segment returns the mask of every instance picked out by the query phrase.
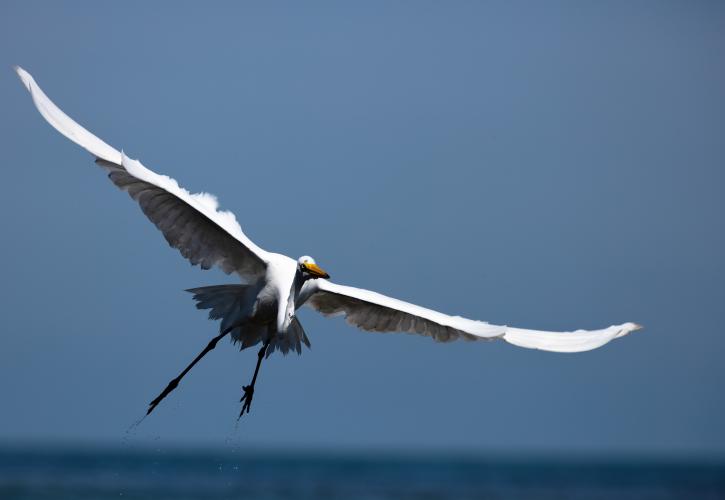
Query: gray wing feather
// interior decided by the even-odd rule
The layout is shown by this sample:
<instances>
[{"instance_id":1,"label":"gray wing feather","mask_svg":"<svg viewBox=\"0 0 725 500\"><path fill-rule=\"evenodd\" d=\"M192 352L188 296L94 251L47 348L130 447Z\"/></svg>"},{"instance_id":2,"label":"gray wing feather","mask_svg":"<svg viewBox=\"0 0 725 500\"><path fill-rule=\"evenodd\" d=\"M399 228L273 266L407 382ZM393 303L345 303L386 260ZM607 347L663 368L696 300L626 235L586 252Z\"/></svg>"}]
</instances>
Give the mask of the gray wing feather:
<instances>
[{"instance_id":1,"label":"gray wing feather","mask_svg":"<svg viewBox=\"0 0 725 500\"><path fill-rule=\"evenodd\" d=\"M307 304L325 316L344 315L347 322L363 330L374 332L402 332L418 334L430 337L439 342L449 342L460 338L468 340L477 340L481 338L468 333L421 317L388 307L345 295L323 290L318 290L308 299Z\"/></svg>"},{"instance_id":2,"label":"gray wing feather","mask_svg":"<svg viewBox=\"0 0 725 500\"><path fill-rule=\"evenodd\" d=\"M122 166L99 158L95 162L108 171L109 178L118 188L126 192L139 203L140 208L150 221L160 230L171 247L178 249L182 255L194 265L199 265L204 269L209 269L215 265L228 274L235 272L251 281L263 275L266 265L256 254L210 219L181 199L162 188L134 177Z\"/></svg>"}]
</instances>

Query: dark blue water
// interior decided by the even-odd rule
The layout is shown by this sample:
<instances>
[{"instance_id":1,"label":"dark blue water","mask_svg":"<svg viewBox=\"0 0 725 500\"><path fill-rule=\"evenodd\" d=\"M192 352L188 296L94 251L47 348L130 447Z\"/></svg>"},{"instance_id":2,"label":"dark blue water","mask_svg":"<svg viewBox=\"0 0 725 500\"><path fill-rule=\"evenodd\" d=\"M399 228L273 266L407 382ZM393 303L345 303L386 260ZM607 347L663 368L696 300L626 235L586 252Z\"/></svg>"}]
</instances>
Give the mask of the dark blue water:
<instances>
[{"instance_id":1,"label":"dark blue water","mask_svg":"<svg viewBox=\"0 0 725 500\"><path fill-rule=\"evenodd\" d=\"M626 462L579 460L506 460L440 457L376 457L370 454L364 456L240 454L227 452L131 451L6 451L0 451L0 499L209 499L313 499L328 498L353 499L627 499L725 499L725 463Z\"/></svg>"}]
</instances>

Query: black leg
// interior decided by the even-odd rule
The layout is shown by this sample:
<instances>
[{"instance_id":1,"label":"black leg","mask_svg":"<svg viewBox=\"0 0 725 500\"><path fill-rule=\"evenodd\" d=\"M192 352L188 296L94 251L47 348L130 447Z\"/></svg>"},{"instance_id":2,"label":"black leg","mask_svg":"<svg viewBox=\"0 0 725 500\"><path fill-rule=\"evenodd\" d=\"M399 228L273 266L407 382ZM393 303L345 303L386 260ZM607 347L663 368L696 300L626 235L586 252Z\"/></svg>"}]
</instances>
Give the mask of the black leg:
<instances>
[{"instance_id":1,"label":"black leg","mask_svg":"<svg viewBox=\"0 0 725 500\"><path fill-rule=\"evenodd\" d=\"M259 370L270 342L271 338L268 338L264 343L258 354L258 358L253 377L250 385L243 386L244 394L240 400L243 403L239 418L243 416L245 412L249 414L254 393L254 386L255 386Z\"/></svg>"},{"instance_id":2,"label":"black leg","mask_svg":"<svg viewBox=\"0 0 725 500\"><path fill-rule=\"evenodd\" d=\"M149 415L164 398L177 387L180 381L195 365L199 361L210 351L214 349L219 340L228 334L239 325L235 325L228 328L221 332L217 337L213 338L202 352L174 379L170 381L166 388L150 403L146 415Z\"/></svg>"}]
</instances>

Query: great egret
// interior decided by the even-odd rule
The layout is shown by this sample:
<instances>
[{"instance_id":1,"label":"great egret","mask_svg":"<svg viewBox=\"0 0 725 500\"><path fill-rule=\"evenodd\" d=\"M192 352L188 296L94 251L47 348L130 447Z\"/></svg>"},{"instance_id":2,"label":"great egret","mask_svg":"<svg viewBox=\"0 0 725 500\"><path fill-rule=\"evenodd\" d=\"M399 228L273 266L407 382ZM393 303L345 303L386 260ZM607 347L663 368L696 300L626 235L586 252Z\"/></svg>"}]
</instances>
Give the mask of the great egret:
<instances>
[{"instance_id":1,"label":"great egret","mask_svg":"<svg viewBox=\"0 0 725 500\"><path fill-rule=\"evenodd\" d=\"M70 118L47 97L28 72L17 66L17 72L41 115L59 132L94 155L96 163L107 171L111 181L138 202L143 212L164 235L168 243L194 264L206 269L216 265L228 274L237 273L243 284L213 286L191 289L199 309L210 309L209 319L220 319L220 332L178 377L172 380L160 395L149 404L147 415L174 389L185 374L227 334L244 349L262 343L251 384L243 387L241 415L249 412L262 359L278 349L285 354L292 349L300 353L302 342L309 347L309 341L296 315L297 309L306 304L326 316L344 315L349 323L367 331L416 333L443 342L454 340L501 339L518 346L557 352L576 352L592 350L641 327L631 322L591 331L554 332L512 328L445 314L366 290L332 283L326 272L308 255L295 260L286 256L261 249L246 236L232 213L218 210L217 198L207 193L191 194L170 177L157 174L99 139Z\"/></svg>"}]
</instances>

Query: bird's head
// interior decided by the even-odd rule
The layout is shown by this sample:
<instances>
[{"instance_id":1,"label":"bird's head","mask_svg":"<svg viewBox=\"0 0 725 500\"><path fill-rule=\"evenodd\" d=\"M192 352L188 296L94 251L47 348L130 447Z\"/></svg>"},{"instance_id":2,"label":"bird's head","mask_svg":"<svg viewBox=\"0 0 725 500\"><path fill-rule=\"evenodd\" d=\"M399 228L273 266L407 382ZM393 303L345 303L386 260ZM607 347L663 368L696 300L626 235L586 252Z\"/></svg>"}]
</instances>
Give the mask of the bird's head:
<instances>
[{"instance_id":1,"label":"bird's head","mask_svg":"<svg viewBox=\"0 0 725 500\"><path fill-rule=\"evenodd\" d=\"M298 259L298 268L304 277L329 279L330 275L317 265L315 261L312 257L308 256L303 256Z\"/></svg>"}]
</instances>

